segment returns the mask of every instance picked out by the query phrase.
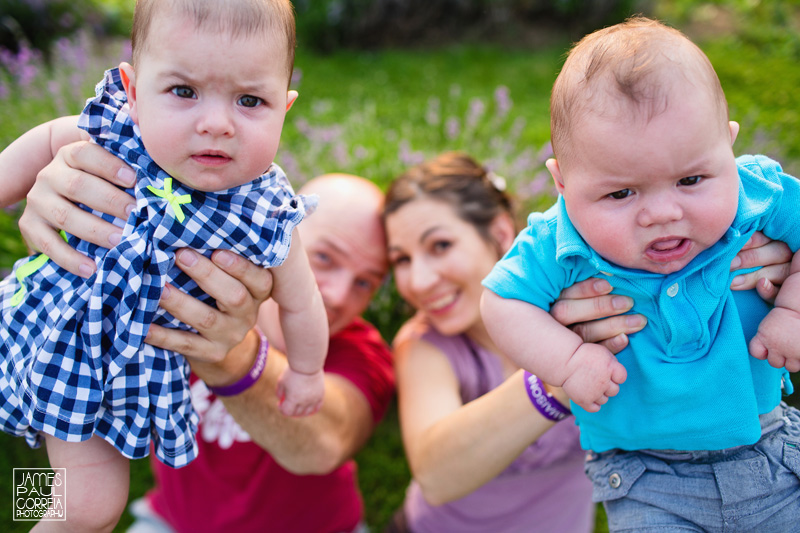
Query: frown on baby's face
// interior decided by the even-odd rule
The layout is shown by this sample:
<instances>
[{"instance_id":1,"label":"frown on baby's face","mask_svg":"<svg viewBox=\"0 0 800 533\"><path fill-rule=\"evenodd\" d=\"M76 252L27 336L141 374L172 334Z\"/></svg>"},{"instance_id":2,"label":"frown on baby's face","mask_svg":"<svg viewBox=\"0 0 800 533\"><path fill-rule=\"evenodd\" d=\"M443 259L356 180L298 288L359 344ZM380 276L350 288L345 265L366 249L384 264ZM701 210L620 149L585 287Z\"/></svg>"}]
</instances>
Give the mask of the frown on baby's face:
<instances>
[{"instance_id":1,"label":"frown on baby's face","mask_svg":"<svg viewBox=\"0 0 800 533\"><path fill-rule=\"evenodd\" d=\"M287 43L276 35L237 35L196 27L192 18L178 14L166 14L153 21L148 37L148 45L140 57L127 90L132 117L139 126L145 148L160 166L179 181L197 190L218 191L247 183L265 172L275 158L286 113L296 93L288 92Z\"/></svg>"},{"instance_id":2,"label":"frown on baby's face","mask_svg":"<svg viewBox=\"0 0 800 533\"><path fill-rule=\"evenodd\" d=\"M733 221L737 209L739 181L732 145L738 131L737 123L724 124L719 115L719 108L708 98L699 98L691 94L677 94L672 97L666 110L648 120L590 114L573 131L571 156L562 161L549 160L548 166L564 199L569 217L587 244L608 261L624 267L659 273L672 273L686 266L693 258L719 240Z\"/></svg>"}]
</instances>

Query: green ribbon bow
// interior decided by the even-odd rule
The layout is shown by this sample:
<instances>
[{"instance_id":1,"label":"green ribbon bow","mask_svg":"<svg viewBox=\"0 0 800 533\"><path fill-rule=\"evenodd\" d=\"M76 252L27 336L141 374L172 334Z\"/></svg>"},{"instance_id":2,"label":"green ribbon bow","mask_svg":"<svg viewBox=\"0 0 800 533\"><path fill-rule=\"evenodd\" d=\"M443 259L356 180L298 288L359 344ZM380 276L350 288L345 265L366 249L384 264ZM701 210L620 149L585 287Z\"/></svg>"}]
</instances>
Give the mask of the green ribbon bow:
<instances>
[{"instance_id":1,"label":"green ribbon bow","mask_svg":"<svg viewBox=\"0 0 800 533\"><path fill-rule=\"evenodd\" d=\"M191 196L187 194L181 195L175 195L172 190L172 178L165 178L163 190L148 185L147 189L158 197L166 199L173 210L176 218L181 224L184 221L185 217L180 205L185 204L189 204L191 201Z\"/></svg>"},{"instance_id":2,"label":"green ribbon bow","mask_svg":"<svg viewBox=\"0 0 800 533\"><path fill-rule=\"evenodd\" d=\"M50 259L46 254L41 254L16 269L15 276L20 284L20 288L18 290L13 296L10 302L13 307L17 306L22 302L27 290L24 285L23 280L37 271ZM68 239L65 232L61 229L60 234L66 242Z\"/></svg>"}]
</instances>

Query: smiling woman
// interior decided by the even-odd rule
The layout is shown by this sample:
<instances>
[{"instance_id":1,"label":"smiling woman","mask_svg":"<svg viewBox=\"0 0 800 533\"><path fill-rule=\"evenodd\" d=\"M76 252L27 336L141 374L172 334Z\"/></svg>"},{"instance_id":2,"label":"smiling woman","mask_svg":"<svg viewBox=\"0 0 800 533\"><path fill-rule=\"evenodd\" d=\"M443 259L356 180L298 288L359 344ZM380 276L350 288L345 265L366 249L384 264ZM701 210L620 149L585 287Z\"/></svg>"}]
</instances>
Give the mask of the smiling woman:
<instances>
[{"instance_id":1,"label":"smiling woman","mask_svg":"<svg viewBox=\"0 0 800 533\"><path fill-rule=\"evenodd\" d=\"M583 453L578 443L577 427L570 421L556 423L536 409L526 392L522 372L490 339L480 315L481 282L511 244L515 234L510 196L500 189L485 168L465 154L446 153L414 167L393 181L387 192L384 215L390 260L399 294L418 311L416 316L403 327L394 341L399 413L403 440L413 479L403 506L388 531L413 531L419 533L442 531L513 531L534 523L543 530L575 533L592 531L594 508L583 470Z\"/></svg>"}]
</instances>

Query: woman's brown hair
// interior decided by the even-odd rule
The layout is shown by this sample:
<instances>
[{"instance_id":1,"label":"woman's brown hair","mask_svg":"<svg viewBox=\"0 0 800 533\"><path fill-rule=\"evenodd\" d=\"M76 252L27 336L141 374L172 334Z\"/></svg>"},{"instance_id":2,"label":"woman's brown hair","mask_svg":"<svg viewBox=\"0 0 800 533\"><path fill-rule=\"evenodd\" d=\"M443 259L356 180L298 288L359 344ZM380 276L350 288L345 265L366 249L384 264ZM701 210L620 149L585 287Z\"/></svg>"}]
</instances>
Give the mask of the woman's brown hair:
<instances>
[{"instance_id":1,"label":"woman's brown hair","mask_svg":"<svg viewBox=\"0 0 800 533\"><path fill-rule=\"evenodd\" d=\"M488 243L493 241L490 232L490 224L500 214L508 214L514 221L514 207L510 195L506 193L498 178L466 153L452 151L444 153L411 168L396 178L390 185L386 194L383 215L383 220L406 204L416 199L428 198L450 204L461 219L471 224Z\"/></svg>"}]
</instances>

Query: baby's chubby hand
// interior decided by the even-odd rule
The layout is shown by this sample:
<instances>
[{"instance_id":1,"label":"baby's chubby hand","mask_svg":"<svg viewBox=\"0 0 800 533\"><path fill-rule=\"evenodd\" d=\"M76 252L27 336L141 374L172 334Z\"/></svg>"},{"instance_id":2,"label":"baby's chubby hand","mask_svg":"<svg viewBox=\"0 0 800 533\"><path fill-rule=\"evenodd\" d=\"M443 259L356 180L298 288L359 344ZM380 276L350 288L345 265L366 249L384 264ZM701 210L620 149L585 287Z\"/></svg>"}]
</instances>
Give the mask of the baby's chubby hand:
<instances>
[{"instance_id":1,"label":"baby's chubby hand","mask_svg":"<svg viewBox=\"0 0 800 533\"><path fill-rule=\"evenodd\" d=\"M570 369L569 377L564 381L562 387L571 400L588 412L597 412L608 401L609 397L615 396L619 391L619 386L627 379L627 372L625 368L609 350L602 346L590 343L583 343L571 357L568 365Z\"/></svg>"},{"instance_id":2,"label":"baby's chubby hand","mask_svg":"<svg viewBox=\"0 0 800 533\"><path fill-rule=\"evenodd\" d=\"M786 308L775 307L766 316L759 325L758 331L749 344L750 354L755 358L768 361L770 365L776 368L785 368L790 372L800 372L800 350L795 339L787 333L800 331L800 313Z\"/></svg>"},{"instance_id":3,"label":"baby's chubby hand","mask_svg":"<svg viewBox=\"0 0 800 533\"><path fill-rule=\"evenodd\" d=\"M324 395L324 374L322 370L308 375L294 370L288 366L279 378L277 389L280 411L287 416L298 417L312 415L320 409Z\"/></svg>"},{"instance_id":4,"label":"baby's chubby hand","mask_svg":"<svg viewBox=\"0 0 800 533\"><path fill-rule=\"evenodd\" d=\"M750 354L757 359L768 360L769 364L776 368L785 368L790 372L800 371L800 347L796 340L796 332L800 332L800 273L794 273L786 279L775 300L775 306L765 317L759 325L757 333L749 343ZM794 271L797 261L797 255L791 266Z\"/></svg>"}]
</instances>

